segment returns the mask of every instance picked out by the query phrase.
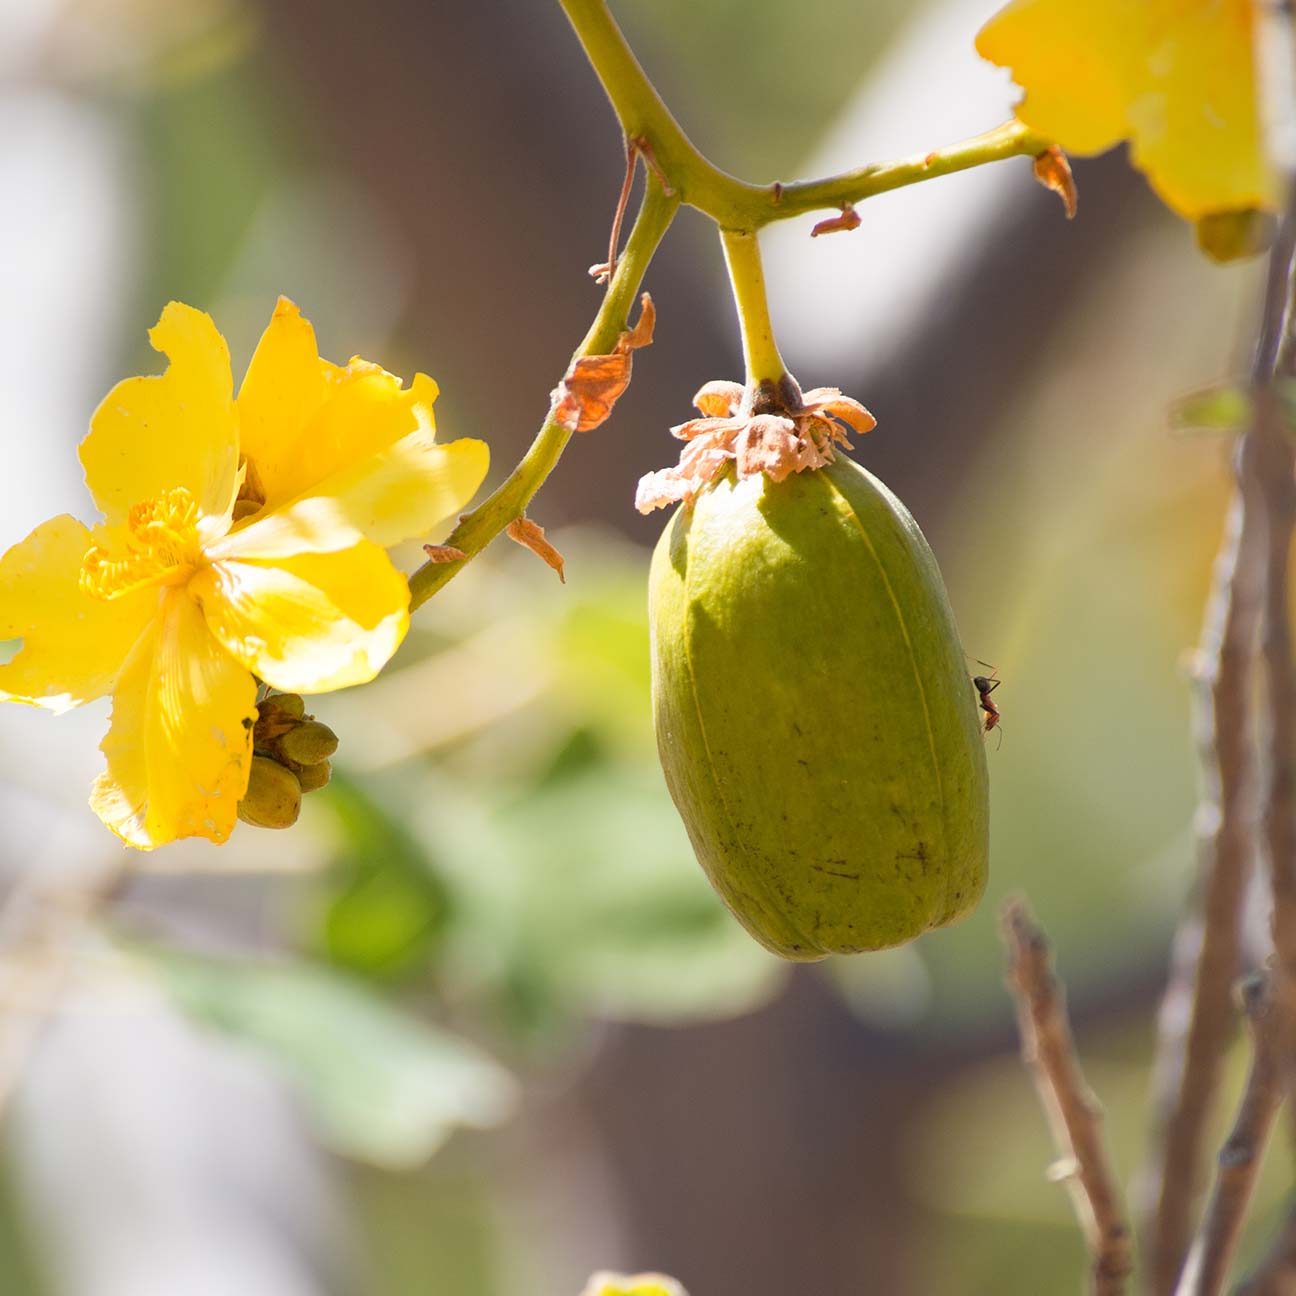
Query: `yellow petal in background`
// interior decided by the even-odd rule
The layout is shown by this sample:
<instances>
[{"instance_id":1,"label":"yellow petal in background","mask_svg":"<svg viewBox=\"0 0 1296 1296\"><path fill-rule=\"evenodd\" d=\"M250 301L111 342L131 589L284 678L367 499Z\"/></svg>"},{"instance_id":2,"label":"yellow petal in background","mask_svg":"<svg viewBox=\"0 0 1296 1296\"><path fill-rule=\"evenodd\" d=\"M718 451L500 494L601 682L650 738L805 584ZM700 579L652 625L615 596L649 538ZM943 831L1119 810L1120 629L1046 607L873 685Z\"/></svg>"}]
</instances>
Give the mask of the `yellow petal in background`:
<instances>
[{"instance_id":1,"label":"yellow petal in background","mask_svg":"<svg viewBox=\"0 0 1296 1296\"><path fill-rule=\"evenodd\" d=\"M489 467L489 449L483 441L464 438L442 445L435 444L431 428L421 426L394 445L325 479L306 495L278 511L257 513L247 525L209 548L210 558L281 558L310 552L321 553L349 548L366 539L386 548L429 533L437 524L459 512L479 489Z\"/></svg>"},{"instance_id":2,"label":"yellow petal in background","mask_svg":"<svg viewBox=\"0 0 1296 1296\"><path fill-rule=\"evenodd\" d=\"M219 844L226 840L236 821L238 802L246 789L252 752L252 726L256 717L256 684L250 673L222 649L208 630L201 610L182 588L166 591L158 617L127 659L114 691L111 728L102 745L108 764L92 790L91 806L106 825L131 846L147 850L182 837L201 836Z\"/></svg>"},{"instance_id":3,"label":"yellow petal in background","mask_svg":"<svg viewBox=\"0 0 1296 1296\"><path fill-rule=\"evenodd\" d=\"M1257 89L1253 63L1253 10L1248 0L1201 1L1175 6L1159 25L1149 49L1141 95L1129 107L1133 163L1146 173L1150 183L1166 204L1191 220L1222 210L1274 207L1275 199L1265 158L1257 108Z\"/></svg>"},{"instance_id":4,"label":"yellow petal in background","mask_svg":"<svg viewBox=\"0 0 1296 1296\"><path fill-rule=\"evenodd\" d=\"M1019 119L1070 152L1096 154L1127 138L1133 160L1165 203L1179 214L1193 220L1219 211L1274 207L1272 180L1265 162L1256 106L1253 38L1254 8L1251 0L1014 0L989 21L977 38L977 50L990 61L1007 67L1026 93L1015 111Z\"/></svg>"},{"instance_id":5,"label":"yellow petal in background","mask_svg":"<svg viewBox=\"0 0 1296 1296\"><path fill-rule=\"evenodd\" d=\"M265 493L267 510L290 498L298 490L300 444L304 428L313 420L326 398L326 371L319 358L314 329L292 302L282 296L253 356L237 397L241 453L254 462Z\"/></svg>"},{"instance_id":6,"label":"yellow petal in background","mask_svg":"<svg viewBox=\"0 0 1296 1296\"><path fill-rule=\"evenodd\" d=\"M140 638L157 606L157 591L144 591L106 602L83 593L79 585L82 562L93 540L90 531L74 518L64 515L46 521L0 559L0 639L23 638L23 648L12 661L0 667L0 699L26 702L60 712L108 693L134 643Z\"/></svg>"},{"instance_id":7,"label":"yellow petal in background","mask_svg":"<svg viewBox=\"0 0 1296 1296\"><path fill-rule=\"evenodd\" d=\"M346 551L306 555L269 564L258 560L216 562L195 575L188 589L201 602L210 630L232 656L272 687L290 692L322 692L366 682L374 677L399 646L408 627L409 587L381 547L365 541Z\"/></svg>"},{"instance_id":8,"label":"yellow petal in background","mask_svg":"<svg viewBox=\"0 0 1296 1296\"><path fill-rule=\"evenodd\" d=\"M1012 70L1013 78L1027 92L1015 111L1018 119L1073 153L1097 153L1113 146L1127 134L1127 108L1138 84L1140 55L1147 43L1148 4L1141 0L1017 0L992 17L977 36L976 50L989 61Z\"/></svg>"},{"instance_id":9,"label":"yellow petal in background","mask_svg":"<svg viewBox=\"0 0 1296 1296\"><path fill-rule=\"evenodd\" d=\"M91 419L91 431L80 446L80 457L92 496L110 523L123 523L131 506L154 499L169 489L187 487L204 517L220 517L229 510L236 487L238 440L228 349L208 314L172 301L149 334L153 347L169 356L171 363L163 376L130 378L115 385Z\"/></svg>"}]
</instances>

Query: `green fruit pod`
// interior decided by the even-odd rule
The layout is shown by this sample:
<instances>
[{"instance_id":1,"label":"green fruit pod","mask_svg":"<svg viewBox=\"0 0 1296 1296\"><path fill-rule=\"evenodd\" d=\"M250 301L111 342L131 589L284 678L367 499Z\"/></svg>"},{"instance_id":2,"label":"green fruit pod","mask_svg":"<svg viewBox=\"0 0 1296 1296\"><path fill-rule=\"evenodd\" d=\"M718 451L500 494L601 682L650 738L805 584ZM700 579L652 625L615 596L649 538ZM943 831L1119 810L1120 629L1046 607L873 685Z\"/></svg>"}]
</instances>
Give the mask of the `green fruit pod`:
<instances>
[{"instance_id":1,"label":"green fruit pod","mask_svg":"<svg viewBox=\"0 0 1296 1296\"><path fill-rule=\"evenodd\" d=\"M759 473L736 480L731 470L674 514L654 552L650 581L654 721L666 781L704 871L733 914L762 945L784 958L801 961L895 946L968 915L986 888L988 864L988 778L976 696L942 578L930 549L908 510L882 483L849 459L773 482Z\"/></svg>"}]
</instances>

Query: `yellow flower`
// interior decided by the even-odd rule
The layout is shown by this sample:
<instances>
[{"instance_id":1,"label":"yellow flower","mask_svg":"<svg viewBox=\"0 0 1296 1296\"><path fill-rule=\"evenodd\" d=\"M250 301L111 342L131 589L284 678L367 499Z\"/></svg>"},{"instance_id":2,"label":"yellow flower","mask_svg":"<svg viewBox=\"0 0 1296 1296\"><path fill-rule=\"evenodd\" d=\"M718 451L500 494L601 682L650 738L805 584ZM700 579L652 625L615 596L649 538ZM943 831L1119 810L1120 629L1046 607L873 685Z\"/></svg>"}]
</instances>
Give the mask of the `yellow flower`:
<instances>
[{"instance_id":1,"label":"yellow flower","mask_svg":"<svg viewBox=\"0 0 1296 1296\"><path fill-rule=\"evenodd\" d=\"M991 62L1008 67L1026 92L1015 113L1022 122L1072 153L1099 154L1122 140L1130 140L1132 160L1166 204L1186 218L1196 220L1220 212L1274 207L1275 196L1259 126L1253 58L1254 0L1013 0L985 25L977 39L977 51Z\"/></svg>"},{"instance_id":2,"label":"yellow flower","mask_svg":"<svg viewBox=\"0 0 1296 1296\"><path fill-rule=\"evenodd\" d=\"M163 376L125 379L112 390L95 413L79 452L88 486L106 522L89 529L67 514L44 523L0 559L0 638L22 638L22 650L0 670L0 697L60 711L112 693L112 723L102 746L108 765L91 792L91 807L126 843L144 849L195 834L222 843L231 832L249 777L258 679L278 689L311 694L361 683L374 677L400 644L408 625L409 585L389 560L384 547L424 534L471 499L488 469L488 448L478 440L436 444L432 410L438 387L421 373L406 390L398 378L359 358L342 368L319 359L313 328L287 299L280 300L235 398L227 346L207 314L176 302L167 306L149 339L171 362Z\"/></svg>"}]
</instances>

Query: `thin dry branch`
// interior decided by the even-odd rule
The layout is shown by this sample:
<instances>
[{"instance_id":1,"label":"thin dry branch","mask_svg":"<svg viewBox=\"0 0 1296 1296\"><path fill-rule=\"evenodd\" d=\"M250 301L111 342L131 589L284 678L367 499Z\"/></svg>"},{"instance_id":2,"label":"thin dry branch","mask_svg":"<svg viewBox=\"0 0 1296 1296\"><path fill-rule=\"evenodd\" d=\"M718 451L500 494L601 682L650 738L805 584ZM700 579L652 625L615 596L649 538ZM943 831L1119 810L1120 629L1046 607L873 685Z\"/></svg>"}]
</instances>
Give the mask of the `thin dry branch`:
<instances>
[{"instance_id":1,"label":"thin dry branch","mask_svg":"<svg viewBox=\"0 0 1296 1296\"><path fill-rule=\"evenodd\" d=\"M1266 596L1261 640L1268 722L1265 733L1266 779L1263 813L1263 845L1273 897L1272 929L1276 959L1276 992L1286 1011L1285 1021L1292 1022L1296 1004L1296 672L1293 668L1292 643L1289 615L1289 554L1296 521L1296 456L1278 410L1276 396L1271 387L1257 391L1257 416L1253 433L1254 467L1266 516ZM1296 1077L1296 1057L1289 1039L1287 1063L1289 1083Z\"/></svg>"},{"instance_id":2,"label":"thin dry branch","mask_svg":"<svg viewBox=\"0 0 1296 1296\"><path fill-rule=\"evenodd\" d=\"M1288 1212L1283 1224L1270 1248L1248 1278L1236 1289L1235 1296L1296 1296L1296 1206Z\"/></svg>"},{"instance_id":3,"label":"thin dry branch","mask_svg":"<svg viewBox=\"0 0 1296 1296\"><path fill-rule=\"evenodd\" d=\"M1176 1296L1217 1296L1223 1289L1271 1130L1284 1095L1281 1058L1282 1038L1279 1016L1268 979L1260 975L1245 982L1241 988L1242 1006L1247 1019L1252 1048L1251 1062L1243 1094L1232 1128L1219 1154L1216 1177L1208 1207L1179 1281Z\"/></svg>"},{"instance_id":4,"label":"thin dry branch","mask_svg":"<svg viewBox=\"0 0 1296 1296\"><path fill-rule=\"evenodd\" d=\"M1002 912L1002 926L1010 957L1009 982L1017 1008L1023 1059L1030 1068L1062 1160L1076 1213L1092 1258L1089 1290L1093 1296L1123 1296L1132 1266L1131 1240L1119 1191L1101 1135L1102 1110L1083 1078L1064 1005L1064 991L1052 970L1047 939L1021 899L1007 901Z\"/></svg>"},{"instance_id":5,"label":"thin dry branch","mask_svg":"<svg viewBox=\"0 0 1296 1296\"><path fill-rule=\"evenodd\" d=\"M1264 583L1264 533L1260 513L1238 486L1231 503L1194 668L1194 729L1200 772L1200 800L1195 819L1201 872L1198 908L1182 924L1174 942L1170 980L1159 1014L1158 1042L1152 1081L1152 1152L1139 1189L1149 1289L1155 1296L1171 1296L1192 1236L1194 1207L1205 1175L1205 1127L1219 1084L1222 1060L1236 1026L1229 990L1240 971L1242 906L1252 868L1255 766L1250 715L1255 639L1260 620Z\"/></svg>"},{"instance_id":6,"label":"thin dry branch","mask_svg":"<svg viewBox=\"0 0 1296 1296\"><path fill-rule=\"evenodd\" d=\"M1276 381L1296 373L1296 340L1292 338L1293 262L1296 251L1296 32L1290 0L1257 6L1257 78L1267 149L1275 174L1282 178L1283 213L1268 264L1260 333L1252 371L1253 424L1246 438L1242 484L1262 511L1266 525L1266 579L1262 647L1269 725L1264 737L1268 768L1263 816L1263 842L1274 901L1272 928L1276 958L1274 989L1288 1033L1296 1022L1296 674L1293 667L1289 601L1289 553L1296 522L1296 455L1280 404ZM1283 1050L1288 1087L1296 1075L1296 1050L1289 1035Z\"/></svg>"},{"instance_id":7,"label":"thin dry branch","mask_svg":"<svg viewBox=\"0 0 1296 1296\"><path fill-rule=\"evenodd\" d=\"M1240 904L1250 866L1249 823L1250 782L1255 773L1250 725L1255 632L1261 629L1269 708L1263 838L1275 902L1274 937L1278 955L1272 991L1285 1035L1296 1018L1296 684L1293 676L1287 606L1288 554L1296 514L1290 442L1283 433L1274 384L1275 371L1290 372L1293 344L1288 328L1292 256L1296 241L1296 48L1290 0L1257 6L1256 48L1266 144L1276 173L1287 180L1283 219L1270 258L1252 380L1256 415L1237 453L1237 486L1199 661L1210 683L1209 697L1198 694L1197 730L1203 776L1199 831L1204 831L1202 914L1179 932L1170 988L1163 1006L1153 1097L1156 1149L1144 1199L1156 1201L1147 1239L1153 1296L1174 1292L1187 1238L1201 1160L1202 1135L1218 1083L1221 1055L1231 1031L1225 990L1237 972ZM1284 1040L1280 1050L1286 1069L1294 1052ZM1183 1007L1190 978L1194 987L1190 1008ZM1222 626L1212 654L1212 628Z\"/></svg>"},{"instance_id":8,"label":"thin dry branch","mask_svg":"<svg viewBox=\"0 0 1296 1296\"><path fill-rule=\"evenodd\" d=\"M1155 1156L1143 1197L1156 1203L1147 1238L1153 1296L1173 1292L1186 1245L1201 1162L1202 1134L1218 1082L1220 1058L1230 1033L1225 990L1238 971L1238 911L1250 866L1247 813L1253 764L1249 748L1253 636L1260 623L1269 706L1263 836L1274 900L1274 938L1278 961L1274 993L1283 1002L1282 1021L1296 1023L1296 678L1293 674L1288 609L1288 557L1296 514L1292 445L1284 430L1274 385L1275 372L1291 373L1294 349L1288 323L1293 252L1296 247L1296 160L1291 153L1296 117L1291 5L1265 7L1259 29L1264 113L1275 170L1289 178L1284 214L1270 259L1252 382L1255 418L1238 450L1238 486L1200 658L1211 684L1211 712L1199 707L1197 729L1204 778L1200 824L1215 818L1214 839L1203 852L1203 900L1196 941L1191 927L1180 933L1172 980L1163 1009L1154 1084ZM1185 1033L1178 1030L1189 969L1195 985ZM1216 653L1209 654L1212 623L1222 614L1223 628Z\"/></svg>"}]
</instances>

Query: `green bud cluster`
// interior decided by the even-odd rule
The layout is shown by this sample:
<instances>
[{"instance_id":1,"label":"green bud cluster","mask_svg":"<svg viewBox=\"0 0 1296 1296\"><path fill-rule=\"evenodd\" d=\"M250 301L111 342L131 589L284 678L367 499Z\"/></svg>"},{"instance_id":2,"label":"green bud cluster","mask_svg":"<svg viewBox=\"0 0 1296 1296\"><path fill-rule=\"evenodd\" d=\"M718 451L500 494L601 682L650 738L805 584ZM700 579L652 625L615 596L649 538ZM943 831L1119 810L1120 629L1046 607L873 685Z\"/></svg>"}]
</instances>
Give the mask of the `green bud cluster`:
<instances>
[{"instance_id":1,"label":"green bud cluster","mask_svg":"<svg viewBox=\"0 0 1296 1296\"><path fill-rule=\"evenodd\" d=\"M302 796L325 786L331 778L331 758L338 748L338 736L327 726L306 713L303 697L292 692L270 695L259 704L258 717L253 730L254 753L247 791L239 806L239 819L258 827L288 828L298 819Z\"/></svg>"}]
</instances>

